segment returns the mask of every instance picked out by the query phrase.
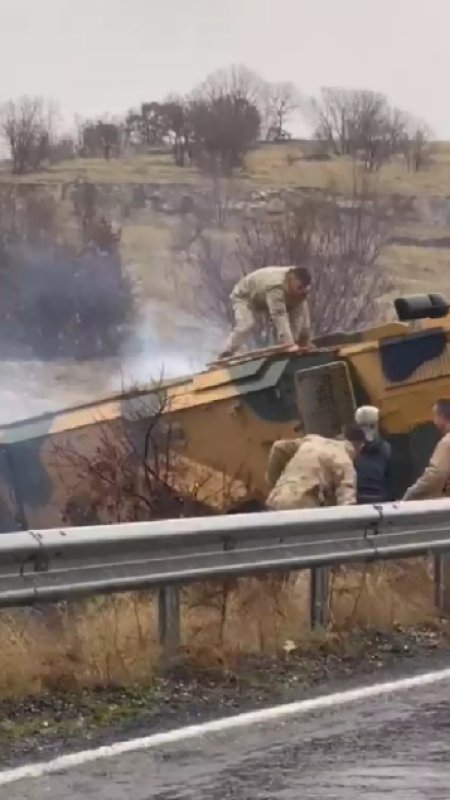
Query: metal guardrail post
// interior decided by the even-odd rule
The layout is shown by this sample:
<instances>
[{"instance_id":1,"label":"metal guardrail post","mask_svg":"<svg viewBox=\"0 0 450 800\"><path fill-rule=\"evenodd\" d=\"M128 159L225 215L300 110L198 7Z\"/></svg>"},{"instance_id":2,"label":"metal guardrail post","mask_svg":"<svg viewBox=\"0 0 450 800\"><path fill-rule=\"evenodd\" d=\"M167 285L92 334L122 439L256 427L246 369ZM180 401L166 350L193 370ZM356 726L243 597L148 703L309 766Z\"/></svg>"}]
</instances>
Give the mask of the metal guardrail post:
<instances>
[{"instance_id":1,"label":"metal guardrail post","mask_svg":"<svg viewBox=\"0 0 450 800\"><path fill-rule=\"evenodd\" d=\"M435 602L436 607L445 614L450 614L450 556L447 554L441 554L434 557L434 580Z\"/></svg>"},{"instance_id":2,"label":"metal guardrail post","mask_svg":"<svg viewBox=\"0 0 450 800\"><path fill-rule=\"evenodd\" d=\"M330 569L327 567L315 568L310 570L310 625L311 629L316 629L319 627L324 627L328 624L329 608L329 585Z\"/></svg>"},{"instance_id":3,"label":"metal guardrail post","mask_svg":"<svg viewBox=\"0 0 450 800\"><path fill-rule=\"evenodd\" d=\"M159 593L159 637L166 658L176 654L180 644L180 598L176 587L198 582L271 572L285 573L311 569L310 623L314 627L327 624L329 572L335 565L404 558L427 558L450 552L450 498L377 506L330 507L279 512L254 513L168 520L5 533L0 536L0 608L16 608L56 602L69 602L96 595L164 588ZM436 595L439 608L450 610L450 554L436 563Z\"/></svg>"},{"instance_id":4,"label":"metal guardrail post","mask_svg":"<svg viewBox=\"0 0 450 800\"><path fill-rule=\"evenodd\" d=\"M158 636L161 649L163 663L168 665L176 658L180 644L180 590L178 586L165 586L158 589Z\"/></svg>"}]
</instances>

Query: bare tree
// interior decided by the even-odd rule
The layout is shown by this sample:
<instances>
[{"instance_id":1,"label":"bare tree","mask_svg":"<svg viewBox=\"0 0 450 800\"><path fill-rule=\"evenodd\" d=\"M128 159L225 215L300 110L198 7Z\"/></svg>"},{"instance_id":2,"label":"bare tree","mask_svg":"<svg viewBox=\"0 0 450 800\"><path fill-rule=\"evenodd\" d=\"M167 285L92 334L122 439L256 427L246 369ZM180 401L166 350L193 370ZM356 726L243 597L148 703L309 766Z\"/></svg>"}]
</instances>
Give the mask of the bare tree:
<instances>
[{"instance_id":1,"label":"bare tree","mask_svg":"<svg viewBox=\"0 0 450 800\"><path fill-rule=\"evenodd\" d=\"M198 165L213 174L230 174L234 168L242 166L244 154L257 142L261 128L261 105L263 101L264 83L258 75L242 65L234 65L226 69L220 69L210 75L192 92L189 112L194 144L194 156Z\"/></svg>"},{"instance_id":2,"label":"bare tree","mask_svg":"<svg viewBox=\"0 0 450 800\"><path fill-rule=\"evenodd\" d=\"M400 144L400 149L404 157L408 171L413 172L419 172L426 164L429 160L433 149L431 128L424 122L406 114L405 116L403 135Z\"/></svg>"},{"instance_id":3,"label":"bare tree","mask_svg":"<svg viewBox=\"0 0 450 800\"><path fill-rule=\"evenodd\" d=\"M231 174L233 170L242 166L244 156L257 141L260 129L260 116L256 106L244 97L231 94L225 94L220 96L199 98L191 103L189 114L193 132L194 154L197 164L211 174Z\"/></svg>"},{"instance_id":4,"label":"bare tree","mask_svg":"<svg viewBox=\"0 0 450 800\"><path fill-rule=\"evenodd\" d=\"M404 117L401 112L390 107L386 98L383 94L366 90L350 90L335 88L323 88L320 100L312 100L312 112L316 137L322 142L329 151L339 156L360 157L367 169L374 170L390 159L393 154L399 151L404 134Z\"/></svg>"},{"instance_id":5,"label":"bare tree","mask_svg":"<svg viewBox=\"0 0 450 800\"><path fill-rule=\"evenodd\" d=\"M267 84L265 91L263 93L264 100L262 114L265 138L272 141L280 141L284 139L290 138L287 127L292 115L300 109L302 102L300 93L293 83L287 82Z\"/></svg>"},{"instance_id":6,"label":"bare tree","mask_svg":"<svg viewBox=\"0 0 450 800\"><path fill-rule=\"evenodd\" d=\"M174 95L169 95L164 101L161 106L163 125L168 139L172 147L175 164L180 167L184 167L187 159L191 162L193 157L192 146L193 133L192 124L189 111L189 103L184 98Z\"/></svg>"},{"instance_id":7,"label":"bare tree","mask_svg":"<svg viewBox=\"0 0 450 800\"><path fill-rule=\"evenodd\" d=\"M167 127L162 104L158 102L153 101L142 103L139 111L133 110L128 113L125 124L128 137L133 140L150 147L163 143L167 135Z\"/></svg>"},{"instance_id":8,"label":"bare tree","mask_svg":"<svg viewBox=\"0 0 450 800\"><path fill-rule=\"evenodd\" d=\"M391 212L364 186L359 188L355 186L351 197L344 199L334 196L331 192L323 199L308 200L288 210L280 221L254 220L244 227L238 243L238 258L246 271L274 264L308 264L312 273L311 314L315 336L327 335L336 331L351 331L372 323L377 315L376 300L389 289L389 281L378 260L392 224Z\"/></svg>"},{"instance_id":9,"label":"bare tree","mask_svg":"<svg viewBox=\"0 0 450 800\"><path fill-rule=\"evenodd\" d=\"M51 146L49 153L49 160L50 164L56 164L62 161L70 160L76 157L78 153L77 141L74 136L67 134L60 137L56 138Z\"/></svg>"},{"instance_id":10,"label":"bare tree","mask_svg":"<svg viewBox=\"0 0 450 800\"><path fill-rule=\"evenodd\" d=\"M401 216L403 209L393 205L393 201L377 196L365 182L358 183L355 177L352 195L344 198L329 189L324 197L305 200L288 206L285 213L275 220L265 214L255 215L242 224L235 235L229 228L227 235L220 235L201 225L187 255L193 271L195 312L229 326L232 318L230 292L237 281L244 275L256 269L275 264L281 265L304 264L310 266L313 278L311 299L314 334L321 337L339 330L348 332L372 323L380 312L376 301L388 291L390 284L379 258L394 224ZM270 334L263 324L256 336L257 345L269 343Z\"/></svg>"},{"instance_id":11,"label":"bare tree","mask_svg":"<svg viewBox=\"0 0 450 800\"><path fill-rule=\"evenodd\" d=\"M112 155L118 156L120 152L121 138L121 127L119 123L106 120L98 120L94 122L86 122L81 129L81 152L84 157L102 157L109 161Z\"/></svg>"},{"instance_id":12,"label":"bare tree","mask_svg":"<svg viewBox=\"0 0 450 800\"><path fill-rule=\"evenodd\" d=\"M210 74L193 92L193 99L202 99L215 100L227 96L242 99L255 106L261 114L261 103L263 103L267 85L259 75L243 65L233 65L227 68L221 68Z\"/></svg>"},{"instance_id":13,"label":"bare tree","mask_svg":"<svg viewBox=\"0 0 450 800\"><path fill-rule=\"evenodd\" d=\"M0 135L9 148L12 162L12 169L14 174L22 174L32 170L38 169L49 156L55 131L54 130L57 112L54 104L39 97L25 96L15 101L11 100L2 105L0 112Z\"/></svg>"}]
</instances>

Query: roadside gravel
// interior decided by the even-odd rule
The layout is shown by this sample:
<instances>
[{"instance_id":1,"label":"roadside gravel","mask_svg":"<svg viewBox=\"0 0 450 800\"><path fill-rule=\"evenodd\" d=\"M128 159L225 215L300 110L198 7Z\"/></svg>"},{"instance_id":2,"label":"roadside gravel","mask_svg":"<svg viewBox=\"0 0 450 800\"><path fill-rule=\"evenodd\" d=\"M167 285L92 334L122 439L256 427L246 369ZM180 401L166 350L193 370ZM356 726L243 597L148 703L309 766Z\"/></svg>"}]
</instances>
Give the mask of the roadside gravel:
<instances>
[{"instance_id":1,"label":"roadside gravel","mask_svg":"<svg viewBox=\"0 0 450 800\"><path fill-rule=\"evenodd\" d=\"M79 750L138 736L154 733L237 713L301 699L315 694L347 688L353 685L388 679L394 676L436 669L450 664L450 626L444 625L438 630L398 630L389 634L376 631L356 631L349 635L331 637L311 645L304 651L295 649L275 657L244 658L231 670L207 671L188 664L179 665L163 677L154 677L146 686L98 687L76 693L61 692L20 700L0 699L0 763L3 769L24 761L47 759L63 752Z\"/></svg>"}]
</instances>

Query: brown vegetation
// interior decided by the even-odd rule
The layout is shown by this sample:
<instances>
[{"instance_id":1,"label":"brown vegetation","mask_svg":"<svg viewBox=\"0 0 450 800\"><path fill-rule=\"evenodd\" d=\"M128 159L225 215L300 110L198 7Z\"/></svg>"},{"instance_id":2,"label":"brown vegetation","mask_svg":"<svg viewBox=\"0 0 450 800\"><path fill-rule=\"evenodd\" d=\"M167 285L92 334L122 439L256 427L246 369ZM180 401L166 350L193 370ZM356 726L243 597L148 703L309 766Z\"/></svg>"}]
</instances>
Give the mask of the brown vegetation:
<instances>
[{"instance_id":1,"label":"brown vegetation","mask_svg":"<svg viewBox=\"0 0 450 800\"><path fill-rule=\"evenodd\" d=\"M39 97L23 97L3 104L0 115L0 134L9 148L13 174L21 175L47 167L61 157L103 158L107 161L132 153L144 153L159 148L171 153L176 167L194 166L213 174L228 174L244 166L244 157L259 141L282 142L290 139L289 125L293 117L301 116L309 123L311 134L320 145L316 156L332 155L338 158L351 157L369 171L377 171L396 156L402 156L409 171L418 172L428 166L431 149L431 132L426 123L391 105L382 93L366 90L347 90L330 87L323 88L319 97L306 101L291 80L271 84L241 64L217 70L185 96L171 94L162 101L147 99L121 118L103 118L81 121L78 131L69 136L56 133L54 105Z\"/></svg>"},{"instance_id":2,"label":"brown vegetation","mask_svg":"<svg viewBox=\"0 0 450 800\"><path fill-rule=\"evenodd\" d=\"M362 626L387 631L400 626L426 626L433 622L432 580L424 562L414 561L340 571L334 576L331 594L331 611L332 625L329 631L311 634L308 629L308 574L300 575L295 587L283 586L269 578L265 580L240 579L230 594L224 616L222 588L194 586L183 592L181 658L195 670L213 670L223 675L238 668L239 663L247 656L281 655L293 647L301 653L315 647L337 649L345 644L347 634ZM2 614L0 618L0 668L2 677L0 694L4 696L23 696L30 693L87 687L148 683L158 666L159 652L157 638L155 604L150 594L141 594L100 598L69 610L60 608L58 624L48 624L36 614Z\"/></svg>"},{"instance_id":3,"label":"brown vegetation","mask_svg":"<svg viewBox=\"0 0 450 800\"><path fill-rule=\"evenodd\" d=\"M331 185L320 196L291 201L284 213L272 216L262 213L237 224L228 211L228 186L224 186L221 193L214 181L213 201L209 207L209 215L194 214L190 226L182 222L184 239L178 235L176 248L185 250L195 290L191 295L186 293L184 281L174 279L174 291L180 295L179 301L206 318L229 324L232 318L230 294L235 283L244 275L258 268L273 265L306 265L311 268L312 280L310 303L315 336L319 336L340 330L350 331L370 325L381 313L376 301L390 290L390 280L380 258L395 223L401 219L403 211L402 204L380 196L365 180L361 182L355 175L352 193L343 200ZM264 340L270 335L265 331Z\"/></svg>"},{"instance_id":4,"label":"brown vegetation","mask_svg":"<svg viewBox=\"0 0 450 800\"><path fill-rule=\"evenodd\" d=\"M198 584L182 590L182 640L179 659L194 669L213 670L223 675L238 668L239 661L249 656L276 655L293 648L299 651L314 645L339 647L340 638L360 625L388 629L399 625L426 624L433 616L433 582L426 561L416 560L407 565L399 563L337 569L332 572L330 591L330 629L314 636L308 631L308 573L300 573L296 581L285 582L282 575L271 575ZM128 683L148 683L159 663L156 603L149 591L131 595L100 598L58 609L57 614L40 616L27 612L0 616L0 664L3 678L0 693L13 694ZM153 406L137 407L135 417L116 429L104 424L95 456L88 458L68 448L58 448L58 458L64 460L81 490L65 511L71 523L117 522L197 515L214 511L206 501L216 487L210 485L207 471L202 482L199 475L185 469L176 456L175 439L180 432L165 421L166 398L162 389L156 385ZM222 487L222 511L231 495Z\"/></svg>"},{"instance_id":5,"label":"brown vegetation","mask_svg":"<svg viewBox=\"0 0 450 800\"><path fill-rule=\"evenodd\" d=\"M112 168L94 161L144 153L144 160L127 162L123 168L129 181L153 180L155 174L145 157L153 147L166 148L161 175L195 181L201 171L213 175L213 201L205 218L193 217L178 250L185 256L186 274L174 276L175 293L186 298L186 283L192 282L191 311L225 321L230 320L229 291L238 278L250 270L270 264L308 264L313 266L312 313L318 335L368 325L377 313L373 301L390 287L381 257L391 228L401 217L401 209L359 180L359 166L371 172L393 171L392 186L399 187L407 172L420 172L429 164L431 134L426 125L391 107L383 94L326 89L313 105L315 134L331 163L319 165L286 152L277 160L253 149L259 137L279 143L289 137L286 126L304 104L292 83L269 85L248 70L236 67L213 74L188 97L143 103L123 120L86 120L73 140L55 136L53 106L38 98L24 98L2 106L0 132L10 149L12 171L17 176L44 169L58 180L66 173L51 172L61 153L83 158L73 166L76 172L96 167L100 179L120 182ZM181 657L195 668L233 671L242 656L283 653L287 642L300 651L311 643L332 646L356 626L422 625L433 618L432 581L424 561L336 570L331 581L330 630L312 638L308 628L308 577L302 574L294 587L275 576L192 587L183 592ZM92 351L99 330L113 329L113 351L133 309L133 293L117 253L104 259L81 253L63 238L57 224L55 201L20 200L7 188L0 198L0 268L2 275L2 343L26 335L40 355L54 355L49 343L77 343L77 335L86 335ZM148 681L159 660L154 601L150 593L97 599L62 609L48 618L27 612L0 615L0 694L19 695L61 688ZM162 425L160 410L165 400L154 390L161 407L150 413L148 409L112 432L108 425L101 426L97 452L90 458L66 448L58 453L81 488L66 507L66 520L72 524L170 518L230 509L235 500L231 482L195 472L176 455L176 429ZM217 178L240 169L244 180L321 186L323 195L293 203L280 216L258 215L235 228ZM72 208L81 244L85 245L96 223L95 200L89 192ZM347 198L343 203L330 179L345 173ZM433 179L423 173L414 179L429 190ZM74 354L86 353L85 342Z\"/></svg>"},{"instance_id":6,"label":"brown vegetation","mask_svg":"<svg viewBox=\"0 0 450 800\"><path fill-rule=\"evenodd\" d=\"M427 125L396 108L392 108L383 94L366 90L349 90L334 88L323 88L320 99L312 101L313 119L315 127L314 133L327 152L339 157L348 156L360 160L368 171L377 171L395 155L400 154L404 156L408 170L419 171L424 167L431 150L430 143L431 134Z\"/></svg>"}]
</instances>

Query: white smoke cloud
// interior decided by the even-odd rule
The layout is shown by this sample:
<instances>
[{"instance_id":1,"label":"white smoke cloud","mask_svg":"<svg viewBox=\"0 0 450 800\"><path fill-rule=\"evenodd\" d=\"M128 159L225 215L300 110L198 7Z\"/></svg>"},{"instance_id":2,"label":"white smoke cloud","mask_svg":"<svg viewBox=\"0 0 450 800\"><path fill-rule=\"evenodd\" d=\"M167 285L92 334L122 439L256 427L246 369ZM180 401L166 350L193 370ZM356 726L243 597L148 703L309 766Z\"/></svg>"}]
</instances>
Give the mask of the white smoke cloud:
<instances>
[{"instance_id":1,"label":"white smoke cloud","mask_svg":"<svg viewBox=\"0 0 450 800\"><path fill-rule=\"evenodd\" d=\"M2 361L2 386L0 390L0 425L12 423L41 414L65 409L79 404L102 399L135 385L145 385L155 380L182 377L202 370L210 360L220 352L225 332L204 320L197 319L167 305L150 301L142 312L142 316L119 357L82 362L65 359L50 361ZM166 320L168 324L161 324L161 320Z\"/></svg>"}]
</instances>

